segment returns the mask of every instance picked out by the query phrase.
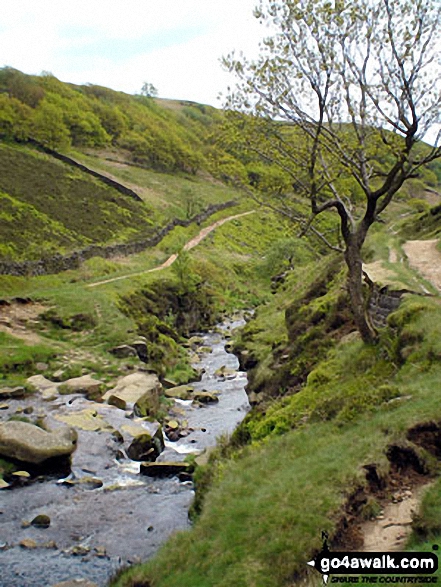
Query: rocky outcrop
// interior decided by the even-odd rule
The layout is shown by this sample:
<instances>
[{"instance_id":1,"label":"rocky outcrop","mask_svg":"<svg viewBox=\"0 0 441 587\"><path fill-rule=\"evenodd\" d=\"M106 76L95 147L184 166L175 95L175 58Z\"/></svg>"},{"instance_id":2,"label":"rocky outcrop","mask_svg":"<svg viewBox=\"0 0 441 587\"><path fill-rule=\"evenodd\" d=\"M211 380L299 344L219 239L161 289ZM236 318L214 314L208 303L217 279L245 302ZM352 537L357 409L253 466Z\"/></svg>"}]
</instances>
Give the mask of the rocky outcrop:
<instances>
[{"instance_id":1,"label":"rocky outcrop","mask_svg":"<svg viewBox=\"0 0 441 587\"><path fill-rule=\"evenodd\" d=\"M109 352L118 358L138 357L142 362L147 363L148 361L148 349L146 340L139 339L129 345L127 344L120 345L109 350Z\"/></svg>"},{"instance_id":2,"label":"rocky outcrop","mask_svg":"<svg viewBox=\"0 0 441 587\"><path fill-rule=\"evenodd\" d=\"M26 463L39 464L49 459L57 457L66 457L71 455L75 451L77 440L77 433L72 429L67 427L51 432L42 429L32 424L18 421L8 421L10 422L0 423L0 454L5 457L15 459Z\"/></svg>"},{"instance_id":3,"label":"rocky outcrop","mask_svg":"<svg viewBox=\"0 0 441 587\"><path fill-rule=\"evenodd\" d=\"M402 296L406 293L412 293L416 295L421 295L416 292L411 292L405 289L395 290L387 286L380 287L376 284L373 284L368 310L372 321L375 327L380 328L386 325L388 316L398 308L401 302Z\"/></svg>"}]
</instances>

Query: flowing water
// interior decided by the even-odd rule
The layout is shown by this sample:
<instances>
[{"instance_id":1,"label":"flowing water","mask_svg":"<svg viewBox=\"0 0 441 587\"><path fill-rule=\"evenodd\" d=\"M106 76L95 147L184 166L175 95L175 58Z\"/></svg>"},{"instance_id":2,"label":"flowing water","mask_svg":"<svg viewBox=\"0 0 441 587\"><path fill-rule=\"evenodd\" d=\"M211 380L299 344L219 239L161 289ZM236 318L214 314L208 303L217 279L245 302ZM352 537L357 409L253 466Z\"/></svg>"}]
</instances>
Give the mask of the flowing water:
<instances>
[{"instance_id":1,"label":"flowing water","mask_svg":"<svg viewBox=\"0 0 441 587\"><path fill-rule=\"evenodd\" d=\"M124 458L109 430L80 430L78 447L72 458L72 474L65 480L45 477L24 486L0 491L0 587L46 587L68 579L84 578L104 587L112 573L121 566L149 558L173 532L190 528L187 513L194 495L192 483L188 481L180 482L178 478L152 479L139 474L139 463ZM246 373L236 372L239 364L235 356L224 351L228 331L242 325L243 321L230 321L222 324L217 332L202 335L202 346L212 350L203 354L197 367L205 370L201 381L191 384L194 389L218 392L219 403L196 406L191 401L177 400L171 410L179 419L188 421L189 435L174 442L166 441L166 448L157 460L183 460L188 453L197 454L214 445L220 435L232 432L248 411L249 405L245 391ZM62 397L44 407L45 412L60 414L76 409L94 408L97 416L115 428L132 423L124 412L113 407L90 402L79 395ZM42 409L42 401L35 398L8 401L9 408L0 415L5 420L19 407L31 406L37 411ZM28 522L41 513L50 516L51 524L45 529L29 526ZM215 376L215 371L224 366L229 370L226 377ZM84 483L72 484L69 480L80 480ZM150 424L142 423L148 429Z\"/></svg>"}]
</instances>

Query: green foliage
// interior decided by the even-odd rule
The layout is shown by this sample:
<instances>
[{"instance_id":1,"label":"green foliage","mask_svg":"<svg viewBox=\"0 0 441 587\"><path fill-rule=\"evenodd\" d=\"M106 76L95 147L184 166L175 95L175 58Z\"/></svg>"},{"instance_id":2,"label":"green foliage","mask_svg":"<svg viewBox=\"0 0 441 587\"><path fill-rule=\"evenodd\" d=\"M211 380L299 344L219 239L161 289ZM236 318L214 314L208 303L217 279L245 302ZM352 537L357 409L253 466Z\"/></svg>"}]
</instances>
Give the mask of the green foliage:
<instances>
[{"instance_id":1,"label":"green foliage","mask_svg":"<svg viewBox=\"0 0 441 587\"><path fill-rule=\"evenodd\" d=\"M155 97L158 95L158 91L153 84L145 81L141 89L141 94L149 98Z\"/></svg>"},{"instance_id":2,"label":"green foliage","mask_svg":"<svg viewBox=\"0 0 441 587\"><path fill-rule=\"evenodd\" d=\"M197 286L200 285L200 279L193 269L191 258L188 252L181 250L171 268L172 272L176 276L178 283L179 295L185 295L195 293Z\"/></svg>"},{"instance_id":3,"label":"green foliage","mask_svg":"<svg viewBox=\"0 0 441 587\"><path fill-rule=\"evenodd\" d=\"M30 122L32 114L32 109L15 98L6 96L6 94L0 94L0 137L7 140L13 140L11 139L22 140L28 138L30 131Z\"/></svg>"},{"instance_id":4,"label":"green foliage","mask_svg":"<svg viewBox=\"0 0 441 587\"><path fill-rule=\"evenodd\" d=\"M438 538L441 534L441 478L438 478L427 490L424 494L419 511L414 520L412 527L413 533L411 539L410 544L415 550L419 550L418 546L422 542L431 540L431 544L438 542Z\"/></svg>"},{"instance_id":5,"label":"green foliage","mask_svg":"<svg viewBox=\"0 0 441 587\"><path fill-rule=\"evenodd\" d=\"M52 149L63 149L70 145L71 136L68 129L64 122L62 111L53 104L45 100L37 107L33 117L32 126L32 134L35 139Z\"/></svg>"},{"instance_id":6,"label":"green foliage","mask_svg":"<svg viewBox=\"0 0 441 587\"><path fill-rule=\"evenodd\" d=\"M276 240L267 253L264 264L266 270L271 276L289 269L294 269L297 265L302 265L313 259L314 255L312 250L308 248L307 240L295 237Z\"/></svg>"},{"instance_id":7,"label":"green foliage","mask_svg":"<svg viewBox=\"0 0 441 587\"><path fill-rule=\"evenodd\" d=\"M440 226L441 210L441 205L436 205L427 210L421 211L419 215L410 219L407 219L401 223L400 230L400 236L406 240L411 239L433 238L439 235L441 230Z\"/></svg>"},{"instance_id":8,"label":"green foliage","mask_svg":"<svg viewBox=\"0 0 441 587\"><path fill-rule=\"evenodd\" d=\"M4 383L8 381L11 375L19 375L23 377L34 374L35 364L39 362L46 362L54 358L56 354L54 347L48 344L30 345L26 344L22 340L2 332L0 332L0 346L2 351L0 355L0 382Z\"/></svg>"},{"instance_id":9,"label":"green foliage","mask_svg":"<svg viewBox=\"0 0 441 587\"><path fill-rule=\"evenodd\" d=\"M62 83L51 74L45 73L40 76L29 76L7 67L0 70L0 93L1 99L0 136L22 140L31 137L54 149L65 149L72 144L77 147L104 147L111 144L127 149L132 162L161 171L190 173L194 175L200 168L208 168L210 164L208 152L216 150L211 139L213 129L221 117L214 109L196 104L154 100L155 88L150 84L144 84L143 90L144 96L131 96L94 85L78 86Z\"/></svg>"}]
</instances>

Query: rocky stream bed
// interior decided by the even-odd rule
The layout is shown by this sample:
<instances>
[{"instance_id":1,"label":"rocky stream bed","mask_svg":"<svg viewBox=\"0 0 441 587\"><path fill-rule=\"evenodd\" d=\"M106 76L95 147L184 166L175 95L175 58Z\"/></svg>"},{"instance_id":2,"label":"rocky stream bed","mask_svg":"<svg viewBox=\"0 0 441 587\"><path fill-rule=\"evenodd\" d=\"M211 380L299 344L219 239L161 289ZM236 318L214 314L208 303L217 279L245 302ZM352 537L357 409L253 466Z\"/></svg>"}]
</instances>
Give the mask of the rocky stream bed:
<instances>
[{"instance_id":1,"label":"rocky stream bed","mask_svg":"<svg viewBox=\"0 0 441 587\"><path fill-rule=\"evenodd\" d=\"M44 416L50 428L68 425L77 431L78 439L71 460L71 470L40 474L23 462L23 471L16 473L14 482L0 491L0 587L34 587L51 586L67 580L86 579L102 587L119 567L149 558L172 533L189 527L187 511L193 498L193 483L187 473L148 477L140 458L133 460L127 456L141 432L162 437L158 424L136 416L130 403L118 405L95 401L71 390L50 389L40 386L40 393L25 397L3 400L0 411L0 421L5 422L18 413ZM155 462L182 462L189 453L200 454L214 445L220 434L231 433L250 408L245 390L246 374L238 371L238 362L235 356L226 352L225 347L229 331L241 325L241 321L227 321L211 333L201 335L195 350L200 357L197 367L204 370L201 380L191 384L192 391L181 389L170 394L169 425L165 430L169 438L160 442L162 450ZM151 377L140 369L138 376ZM202 392L197 401L190 399Z\"/></svg>"}]
</instances>

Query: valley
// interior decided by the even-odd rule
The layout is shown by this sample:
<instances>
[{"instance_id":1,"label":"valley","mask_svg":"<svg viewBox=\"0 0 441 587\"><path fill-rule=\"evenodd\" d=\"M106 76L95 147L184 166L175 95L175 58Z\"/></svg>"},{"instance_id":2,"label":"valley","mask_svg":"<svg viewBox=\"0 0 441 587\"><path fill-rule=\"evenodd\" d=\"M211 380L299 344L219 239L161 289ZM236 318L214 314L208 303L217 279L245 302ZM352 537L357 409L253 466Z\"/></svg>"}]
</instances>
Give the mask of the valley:
<instances>
[{"instance_id":1,"label":"valley","mask_svg":"<svg viewBox=\"0 0 441 587\"><path fill-rule=\"evenodd\" d=\"M332 214L322 216L315 226L328 243L278 212L274 203L290 182L232 145L219 111L198 104L130 96L95 86L66 85L50 76L24 76L22 82L42 96L37 105L22 109L6 91L10 70L0 74L1 97L10 111L9 121L0 119L0 231L0 562L4 587L38 587L78 579L103 587L288 587L321 582L319 573L305 564L320 551L323 531L328 535L331 550L378 550L386 542L388 550L430 551L441 539L441 412L438 386L441 374L440 301L441 173L434 162L403 187L368 234L363 250L365 310L379 337L371 343L361 339L351 308L338 228ZM39 460L37 447L1 448L5 433L16 433L20 444L29 434L61 441L64 458ZM354 199L354 215L362 208L358 192L346 177L341 179ZM49 113L60 123L50 135L44 117ZM66 426L76 446L66 447ZM258 189L268 200L262 205L256 196ZM33 521L39 516L49 516L44 524Z\"/></svg>"}]
</instances>

